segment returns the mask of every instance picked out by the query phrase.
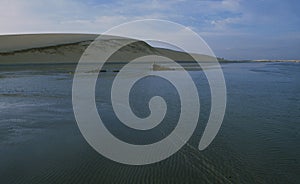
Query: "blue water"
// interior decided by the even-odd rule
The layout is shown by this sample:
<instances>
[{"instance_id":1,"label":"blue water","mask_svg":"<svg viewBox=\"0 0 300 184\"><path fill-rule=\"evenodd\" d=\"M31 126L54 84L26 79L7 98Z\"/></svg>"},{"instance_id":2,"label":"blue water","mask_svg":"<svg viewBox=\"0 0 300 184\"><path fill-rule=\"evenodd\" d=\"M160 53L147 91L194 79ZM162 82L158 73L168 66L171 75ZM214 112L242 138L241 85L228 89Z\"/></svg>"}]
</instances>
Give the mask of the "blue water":
<instances>
[{"instance_id":1,"label":"blue water","mask_svg":"<svg viewBox=\"0 0 300 184\"><path fill-rule=\"evenodd\" d=\"M72 108L71 93L74 66L54 66L6 68L0 68L0 183L146 183L296 183L300 183L300 148L299 144L300 136L300 63L230 63L222 65L227 87L227 107L225 117L220 131L212 144L204 151L197 150L197 146L210 110L210 94L203 71L189 71L200 93L201 107L199 125L189 143L178 152L169 158L161 162L144 166L128 166L114 162L100 155L89 146L82 136L76 124ZM165 81L150 76L136 85L131 96L133 112L142 117L149 115L149 109L143 108L151 96L159 94L165 98L170 109L164 122L164 126L158 127L167 134L172 131L178 116L178 97L174 88ZM147 137L140 132L132 132L121 126L114 114L108 96L108 90L115 74L111 72L100 73L100 78L97 84L96 100L99 113L103 114L109 129L120 138L128 142L139 144L147 144L163 138L162 134L154 130L147 132Z\"/></svg>"}]
</instances>

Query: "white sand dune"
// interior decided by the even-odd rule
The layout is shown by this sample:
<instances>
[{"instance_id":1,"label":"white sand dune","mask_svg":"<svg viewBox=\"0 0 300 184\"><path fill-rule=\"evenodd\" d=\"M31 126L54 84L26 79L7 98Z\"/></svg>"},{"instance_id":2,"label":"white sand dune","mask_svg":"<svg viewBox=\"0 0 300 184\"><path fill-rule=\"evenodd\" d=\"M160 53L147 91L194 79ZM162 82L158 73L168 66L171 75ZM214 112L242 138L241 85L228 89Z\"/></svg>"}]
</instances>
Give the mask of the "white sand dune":
<instances>
[{"instance_id":1,"label":"white sand dune","mask_svg":"<svg viewBox=\"0 0 300 184\"><path fill-rule=\"evenodd\" d=\"M100 35L90 34L30 34L28 35L6 35L0 36L0 64L33 64L56 63L77 63L84 51L94 39ZM114 54L109 60L113 62L126 62L141 56L153 54L165 56L177 61L189 61L193 60L189 54L172 50L159 48L155 48L142 41L138 41L124 47ZM119 45L124 41L128 40L130 38L125 38L110 36L105 36L99 41L98 45L100 49L104 49L108 47L113 47ZM209 61L213 59L208 56L200 55L196 55L204 61Z\"/></svg>"}]
</instances>

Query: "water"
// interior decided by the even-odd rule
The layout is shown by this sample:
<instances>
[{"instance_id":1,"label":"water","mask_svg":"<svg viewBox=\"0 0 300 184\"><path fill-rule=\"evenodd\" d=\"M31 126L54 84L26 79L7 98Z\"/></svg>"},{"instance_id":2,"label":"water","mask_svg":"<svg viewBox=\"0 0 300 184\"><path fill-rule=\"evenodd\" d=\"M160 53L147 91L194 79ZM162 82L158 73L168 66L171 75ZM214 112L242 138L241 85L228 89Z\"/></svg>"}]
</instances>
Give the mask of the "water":
<instances>
[{"instance_id":1,"label":"water","mask_svg":"<svg viewBox=\"0 0 300 184\"><path fill-rule=\"evenodd\" d=\"M199 125L189 143L178 152L169 158L161 162L144 166L129 166L117 163L107 159L93 150L83 138L76 124L72 108L71 94L73 66L30 66L0 68L0 183L7 183L145 183L300 183L300 148L299 144L300 136L300 63L232 63L222 65L227 85L228 99L226 112L223 124L219 133L211 145L204 151L197 150L197 146L209 114L210 104L210 95L205 77L202 71L190 71L200 93L201 109ZM132 132L122 125L114 115L109 99L109 87L115 74L111 72L100 73L100 78L97 84L96 100L99 113L102 114L108 129L120 139L137 144L147 144L159 140L172 131L178 118L178 95L172 86L167 82L154 77L148 77L136 84L131 95L131 107L138 116L145 117L149 114L149 109L145 107L149 98L154 95L160 95L165 98L169 107L166 118L160 127L147 132Z\"/></svg>"}]
</instances>

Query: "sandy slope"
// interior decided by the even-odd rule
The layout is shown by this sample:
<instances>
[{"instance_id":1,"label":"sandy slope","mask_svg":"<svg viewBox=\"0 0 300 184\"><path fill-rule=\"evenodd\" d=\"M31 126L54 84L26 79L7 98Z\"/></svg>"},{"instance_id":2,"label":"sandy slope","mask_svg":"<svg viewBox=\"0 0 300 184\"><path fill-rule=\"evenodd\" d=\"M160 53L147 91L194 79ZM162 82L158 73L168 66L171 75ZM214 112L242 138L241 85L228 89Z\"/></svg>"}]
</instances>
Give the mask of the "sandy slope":
<instances>
[{"instance_id":1,"label":"sandy slope","mask_svg":"<svg viewBox=\"0 0 300 184\"><path fill-rule=\"evenodd\" d=\"M93 40L99 35L89 34L23 34L21 35L4 35L0 36L0 53L4 52L8 52L27 49L32 48L37 48L49 46L53 46L63 44L78 42L88 40Z\"/></svg>"},{"instance_id":2,"label":"sandy slope","mask_svg":"<svg viewBox=\"0 0 300 184\"><path fill-rule=\"evenodd\" d=\"M98 35L88 34L32 34L30 35L8 35L0 36L0 64L20 64L43 63L77 63L84 51L88 46ZM165 56L177 61L191 61L192 59L188 54L176 51L168 50L169 49L154 48L142 41L138 41L124 47L114 54L109 60L113 62L122 62L131 60L138 57L152 54ZM109 36L104 36L97 44L98 49L105 49L109 47L115 47L129 40L128 38L124 38ZM196 55L204 61L211 60L211 57Z\"/></svg>"}]
</instances>

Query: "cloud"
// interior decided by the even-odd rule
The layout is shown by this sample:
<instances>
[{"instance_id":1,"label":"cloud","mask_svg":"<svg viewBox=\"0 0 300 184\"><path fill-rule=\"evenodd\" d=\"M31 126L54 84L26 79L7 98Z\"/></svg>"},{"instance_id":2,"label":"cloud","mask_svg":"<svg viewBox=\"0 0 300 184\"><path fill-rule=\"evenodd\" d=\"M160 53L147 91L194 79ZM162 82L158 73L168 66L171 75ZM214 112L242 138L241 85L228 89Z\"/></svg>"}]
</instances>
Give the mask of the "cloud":
<instances>
[{"instance_id":1,"label":"cloud","mask_svg":"<svg viewBox=\"0 0 300 184\"><path fill-rule=\"evenodd\" d=\"M133 20L149 18L168 19L172 16L167 14L163 11L171 10L170 5L178 3L176 1L163 2L153 1L147 1L143 2L137 1L133 3L133 1L129 2L125 1L118 2L98 3L95 4L91 3L84 3L79 1L63 0L44 1L32 0L27 1L5 0L0 7L0 24L3 25L0 30L0 34L36 32L73 32L100 33L112 27L125 22Z\"/></svg>"},{"instance_id":2,"label":"cloud","mask_svg":"<svg viewBox=\"0 0 300 184\"><path fill-rule=\"evenodd\" d=\"M241 20L241 18L239 17L230 18L232 17L228 18L227 18L219 20L212 20L211 23L213 25L218 29L225 29L228 25L236 23L239 23Z\"/></svg>"},{"instance_id":3,"label":"cloud","mask_svg":"<svg viewBox=\"0 0 300 184\"><path fill-rule=\"evenodd\" d=\"M227 10L234 11L236 11L240 9L240 1L238 0L225 0L221 2L221 7Z\"/></svg>"},{"instance_id":4,"label":"cloud","mask_svg":"<svg viewBox=\"0 0 300 184\"><path fill-rule=\"evenodd\" d=\"M209 21L215 26L224 27L225 23L234 19L229 17L222 21L220 18L215 20L207 20L215 17L215 14L226 11L236 11L239 7L239 1L230 0L218 1L201 1L192 3L183 0L167 1L148 0L142 1L123 1L99 3L92 1L87 1L90 3L84 3L80 1L62 0L45 1L31 0L27 1L5 0L0 8L0 22L2 26L0 33L35 32L66 32L70 31L77 32L99 32L126 21L148 18L166 19L176 21L182 23L187 26L196 27L200 26L190 24L192 19L203 13L199 12L200 7L205 7L204 11L209 17L198 19L197 22L204 22Z\"/></svg>"}]
</instances>

